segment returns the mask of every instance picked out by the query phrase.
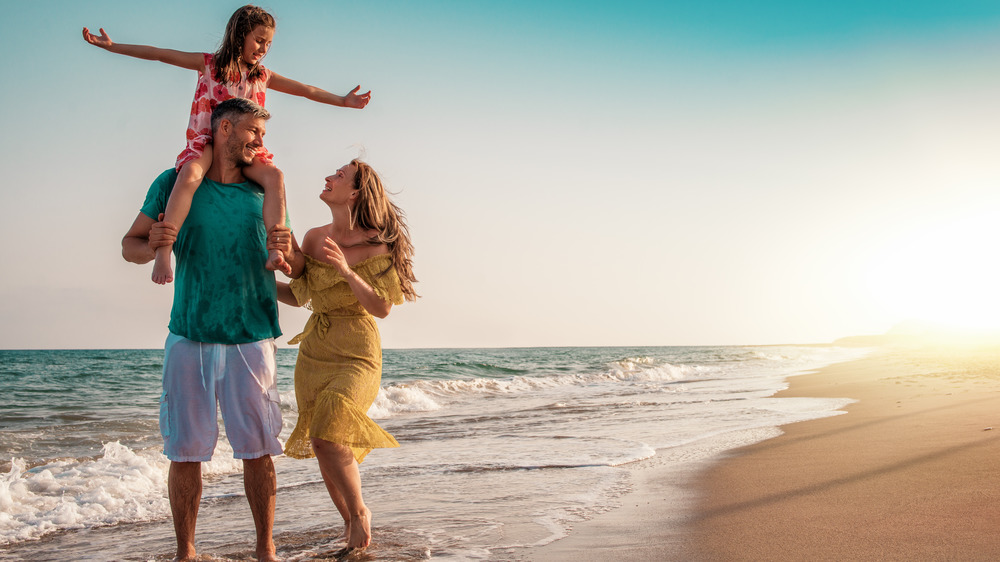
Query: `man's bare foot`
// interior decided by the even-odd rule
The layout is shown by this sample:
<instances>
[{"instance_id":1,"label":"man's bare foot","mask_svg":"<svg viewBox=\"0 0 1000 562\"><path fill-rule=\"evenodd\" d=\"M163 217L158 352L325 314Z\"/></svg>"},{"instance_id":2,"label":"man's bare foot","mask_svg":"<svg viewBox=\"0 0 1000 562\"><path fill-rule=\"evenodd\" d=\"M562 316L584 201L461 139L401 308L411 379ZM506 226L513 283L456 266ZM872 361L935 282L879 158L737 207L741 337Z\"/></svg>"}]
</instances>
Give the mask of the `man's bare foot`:
<instances>
[{"instance_id":1,"label":"man's bare foot","mask_svg":"<svg viewBox=\"0 0 1000 562\"><path fill-rule=\"evenodd\" d=\"M268 258L265 264L266 269L274 271L282 271L287 275L291 275L292 271L291 267L284 259L280 251L270 249Z\"/></svg>"},{"instance_id":2,"label":"man's bare foot","mask_svg":"<svg viewBox=\"0 0 1000 562\"><path fill-rule=\"evenodd\" d=\"M257 556L257 560L261 562L280 562L281 558L277 556L275 547L272 541L267 545L258 546L256 554Z\"/></svg>"},{"instance_id":3,"label":"man's bare foot","mask_svg":"<svg viewBox=\"0 0 1000 562\"><path fill-rule=\"evenodd\" d=\"M168 253L163 260L158 252L155 259L151 278L154 283L161 284L166 284L172 282L173 278L173 274L170 262L170 257Z\"/></svg>"},{"instance_id":4,"label":"man's bare foot","mask_svg":"<svg viewBox=\"0 0 1000 562\"><path fill-rule=\"evenodd\" d=\"M368 547L371 541L371 533L370 529L371 521L371 512L365 507L360 514L352 516L349 528L349 533L347 547L349 549L362 549Z\"/></svg>"}]
</instances>

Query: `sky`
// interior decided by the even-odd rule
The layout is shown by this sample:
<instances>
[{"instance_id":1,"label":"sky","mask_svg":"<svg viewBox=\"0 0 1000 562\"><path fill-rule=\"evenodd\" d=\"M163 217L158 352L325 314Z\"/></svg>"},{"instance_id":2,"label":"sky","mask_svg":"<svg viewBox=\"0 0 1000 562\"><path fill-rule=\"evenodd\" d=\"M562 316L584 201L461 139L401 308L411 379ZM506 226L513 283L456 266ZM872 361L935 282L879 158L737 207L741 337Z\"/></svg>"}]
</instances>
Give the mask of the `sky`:
<instances>
[{"instance_id":1,"label":"sky","mask_svg":"<svg viewBox=\"0 0 1000 562\"><path fill-rule=\"evenodd\" d=\"M373 90L371 105L358 112L271 92L266 143L286 177L288 208L296 233L330 221L329 210L318 198L325 176L358 155L373 165L406 212L414 244L419 301L398 306L379 325L386 348L820 343L851 335L883 333L905 321L965 328L1000 329L1000 268L996 257L1000 217L1000 4L990 1L716 1L529 2L272 0L261 4L278 18L274 43L263 64L283 75L342 95L356 85ZM149 281L151 265L128 264L120 257L120 239L135 218L149 184L180 152L196 75L188 70L108 53L84 43L80 28L104 28L114 41L202 52L215 50L237 2L100 0L84 2L0 0L8 24L0 39L3 190L0 227L0 348L157 348L164 340L173 290ZM281 306L282 345L302 328L309 311Z\"/></svg>"}]
</instances>

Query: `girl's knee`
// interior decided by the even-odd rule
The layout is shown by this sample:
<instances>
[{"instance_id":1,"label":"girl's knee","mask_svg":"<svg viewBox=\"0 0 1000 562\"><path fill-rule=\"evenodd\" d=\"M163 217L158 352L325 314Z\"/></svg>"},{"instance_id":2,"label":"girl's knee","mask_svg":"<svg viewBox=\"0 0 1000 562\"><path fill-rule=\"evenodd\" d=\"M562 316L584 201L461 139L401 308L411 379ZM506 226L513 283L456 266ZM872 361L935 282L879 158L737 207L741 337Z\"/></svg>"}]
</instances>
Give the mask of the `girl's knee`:
<instances>
[{"instance_id":1,"label":"girl's knee","mask_svg":"<svg viewBox=\"0 0 1000 562\"><path fill-rule=\"evenodd\" d=\"M255 161L252 165L246 169L245 174L248 178L256 182L266 189L282 189L284 185L284 176L283 172L272 164L265 164L259 161Z\"/></svg>"},{"instance_id":2,"label":"girl's knee","mask_svg":"<svg viewBox=\"0 0 1000 562\"><path fill-rule=\"evenodd\" d=\"M268 166L265 166L263 176L265 181L275 186L283 186L284 176L283 171L272 165Z\"/></svg>"},{"instance_id":3,"label":"girl's knee","mask_svg":"<svg viewBox=\"0 0 1000 562\"><path fill-rule=\"evenodd\" d=\"M204 177L204 169L193 161L182 166L178 172L177 182L181 183L192 184L196 182L199 184Z\"/></svg>"}]
</instances>

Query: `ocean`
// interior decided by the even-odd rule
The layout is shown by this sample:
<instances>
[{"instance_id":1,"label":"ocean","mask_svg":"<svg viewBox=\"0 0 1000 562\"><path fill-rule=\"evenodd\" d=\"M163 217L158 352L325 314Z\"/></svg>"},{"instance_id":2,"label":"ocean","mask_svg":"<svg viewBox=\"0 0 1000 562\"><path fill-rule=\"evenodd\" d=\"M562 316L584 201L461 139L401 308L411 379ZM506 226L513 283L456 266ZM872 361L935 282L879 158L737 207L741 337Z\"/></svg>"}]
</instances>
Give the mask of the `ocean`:
<instances>
[{"instance_id":1,"label":"ocean","mask_svg":"<svg viewBox=\"0 0 1000 562\"><path fill-rule=\"evenodd\" d=\"M865 355L867 350L826 346L725 346L717 347L630 347L385 350L382 389L368 414L399 440L401 448L374 450L361 466L364 497L373 514L373 544L363 560L532 560L531 549L566 537L574 524L619 506L631 487L630 465L653 458L676 467L679 474L693 471L722 452L781 434L778 425L837 414L848 399L774 398L792 376ZM157 422L162 350L0 351L0 560L171 560L175 546L166 493L167 460L162 454ZM278 489L275 536L279 554L287 560L325 559L342 547L342 522L323 486L315 461L276 457ZM213 461L203 465L204 487L196 543L204 560L248 560L253 556L253 525L243 492L240 462L234 460L223 433ZM297 349L279 349L278 367L285 440L293 427L297 413L292 380ZM686 507L679 493L677 510Z\"/></svg>"}]
</instances>

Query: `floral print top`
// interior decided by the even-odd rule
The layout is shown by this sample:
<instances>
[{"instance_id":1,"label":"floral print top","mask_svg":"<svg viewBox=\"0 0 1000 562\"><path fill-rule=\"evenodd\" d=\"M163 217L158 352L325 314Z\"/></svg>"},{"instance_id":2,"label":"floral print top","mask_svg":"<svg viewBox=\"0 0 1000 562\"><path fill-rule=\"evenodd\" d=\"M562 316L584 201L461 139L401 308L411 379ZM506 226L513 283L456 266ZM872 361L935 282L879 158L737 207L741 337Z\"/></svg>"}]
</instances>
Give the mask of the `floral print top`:
<instances>
[{"instance_id":1,"label":"floral print top","mask_svg":"<svg viewBox=\"0 0 1000 562\"><path fill-rule=\"evenodd\" d=\"M202 156L205 147L212 141L211 122L212 112L219 103L234 97L245 97L265 107L266 92L272 73L261 65L260 69L262 73L261 78L251 81L247 79L246 73L242 73L238 83L222 84L215 80L214 54L204 53L205 68L199 72L197 84L186 134L187 144L185 148L178 156L175 166L178 171L184 164ZM267 163L271 163L273 155L262 147L257 154L257 158Z\"/></svg>"}]
</instances>

